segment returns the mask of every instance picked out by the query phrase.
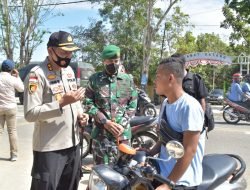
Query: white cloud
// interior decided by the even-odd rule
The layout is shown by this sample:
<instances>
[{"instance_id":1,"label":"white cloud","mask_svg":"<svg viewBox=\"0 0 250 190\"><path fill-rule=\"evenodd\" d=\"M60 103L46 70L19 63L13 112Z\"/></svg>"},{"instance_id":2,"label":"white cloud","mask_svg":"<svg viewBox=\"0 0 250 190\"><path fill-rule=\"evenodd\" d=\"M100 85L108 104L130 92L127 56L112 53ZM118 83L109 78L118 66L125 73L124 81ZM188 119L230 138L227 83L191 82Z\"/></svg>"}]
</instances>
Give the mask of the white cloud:
<instances>
[{"instance_id":1,"label":"white cloud","mask_svg":"<svg viewBox=\"0 0 250 190\"><path fill-rule=\"evenodd\" d=\"M231 30L220 28L220 23L224 20L224 16L222 12L222 8L224 4L224 0L209 0L205 1L201 0L183 0L181 4L182 11L188 14L189 14L191 24L195 25L195 28L191 31L196 35L197 35L201 33L212 33L218 34L223 38L228 37L231 31Z\"/></svg>"}]
</instances>

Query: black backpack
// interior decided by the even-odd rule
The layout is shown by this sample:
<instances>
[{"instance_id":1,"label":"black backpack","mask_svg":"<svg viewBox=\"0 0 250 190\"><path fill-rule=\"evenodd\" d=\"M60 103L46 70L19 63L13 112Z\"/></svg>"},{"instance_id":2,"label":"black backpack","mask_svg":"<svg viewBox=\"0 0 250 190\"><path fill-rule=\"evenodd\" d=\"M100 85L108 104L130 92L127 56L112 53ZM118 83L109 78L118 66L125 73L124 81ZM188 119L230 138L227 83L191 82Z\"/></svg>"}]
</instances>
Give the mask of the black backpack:
<instances>
[{"instance_id":1,"label":"black backpack","mask_svg":"<svg viewBox=\"0 0 250 190\"><path fill-rule=\"evenodd\" d=\"M211 104L207 102L206 101L205 117L204 123L204 127L206 130L208 132L214 129L215 124L214 121L213 110L212 112ZM193 84L192 82L194 92L198 92L197 91L197 85L198 87L201 80L201 76L200 76L197 74L193 74ZM197 98L197 97L196 93L195 93L194 98L198 99Z\"/></svg>"},{"instance_id":2,"label":"black backpack","mask_svg":"<svg viewBox=\"0 0 250 190\"><path fill-rule=\"evenodd\" d=\"M205 127L207 132L208 132L214 129L214 125L215 126L213 113L210 103L206 102L206 106L205 115L204 127Z\"/></svg>"}]
</instances>

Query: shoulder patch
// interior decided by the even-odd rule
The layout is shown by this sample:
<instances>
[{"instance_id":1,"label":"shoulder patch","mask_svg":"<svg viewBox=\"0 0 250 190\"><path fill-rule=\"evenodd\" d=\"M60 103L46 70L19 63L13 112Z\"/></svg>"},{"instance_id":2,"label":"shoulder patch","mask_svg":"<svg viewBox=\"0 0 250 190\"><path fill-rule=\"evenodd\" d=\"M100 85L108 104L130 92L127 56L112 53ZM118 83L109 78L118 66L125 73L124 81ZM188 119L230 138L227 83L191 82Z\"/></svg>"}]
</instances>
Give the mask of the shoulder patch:
<instances>
[{"instance_id":1,"label":"shoulder patch","mask_svg":"<svg viewBox=\"0 0 250 190\"><path fill-rule=\"evenodd\" d=\"M28 82L29 93L32 94L35 92L36 92L36 91L38 87L38 79L37 75L33 72L30 72L29 75L29 84Z\"/></svg>"}]
</instances>

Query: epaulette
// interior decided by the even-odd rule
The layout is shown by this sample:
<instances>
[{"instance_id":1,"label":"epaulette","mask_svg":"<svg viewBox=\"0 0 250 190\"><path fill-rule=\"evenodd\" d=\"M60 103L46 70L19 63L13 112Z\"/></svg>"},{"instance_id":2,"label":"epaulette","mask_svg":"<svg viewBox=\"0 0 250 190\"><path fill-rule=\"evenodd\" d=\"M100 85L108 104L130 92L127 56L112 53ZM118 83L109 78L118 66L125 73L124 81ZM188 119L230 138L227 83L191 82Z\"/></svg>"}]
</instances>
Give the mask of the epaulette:
<instances>
[{"instance_id":1,"label":"epaulette","mask_svg":"<svg viewBox=\"0 0 250 190\"><path fill-rule=\"evenodd\" d=\"M39 66L41 65L38 65L34 67L30 70L30 72L34 72L41 67Z\"/></svg>"}]
</instances>

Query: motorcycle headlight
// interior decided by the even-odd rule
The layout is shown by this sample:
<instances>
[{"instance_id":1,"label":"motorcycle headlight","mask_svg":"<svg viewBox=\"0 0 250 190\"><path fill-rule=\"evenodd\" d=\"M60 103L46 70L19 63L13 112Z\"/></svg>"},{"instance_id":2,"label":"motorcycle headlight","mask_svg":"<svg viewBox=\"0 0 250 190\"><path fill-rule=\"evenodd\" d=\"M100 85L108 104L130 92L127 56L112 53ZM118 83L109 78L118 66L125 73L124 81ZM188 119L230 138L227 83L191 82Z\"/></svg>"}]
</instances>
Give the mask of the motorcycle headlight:
<instances>
[{"instance_id":1,"label":"motorcycle headlight","mask_svg":"<svg viewBox=\"0 0 250 190\"><path fill-rule=\"evenodd\" d=\"M218 99L224 99L223 96L219 96Z\"/></svg>"},{"instance_id":2,"label":"motorcycle headlight","mask_svg":"<svg viewBox=\"0 0 250 190\"><path fill-rule=\"evenodd\" d=\"M92 171L89 178L89 189L94 190L107 190L107 186L101 178L97 175L95 171Z\"/></svg>"}]
</instances>

